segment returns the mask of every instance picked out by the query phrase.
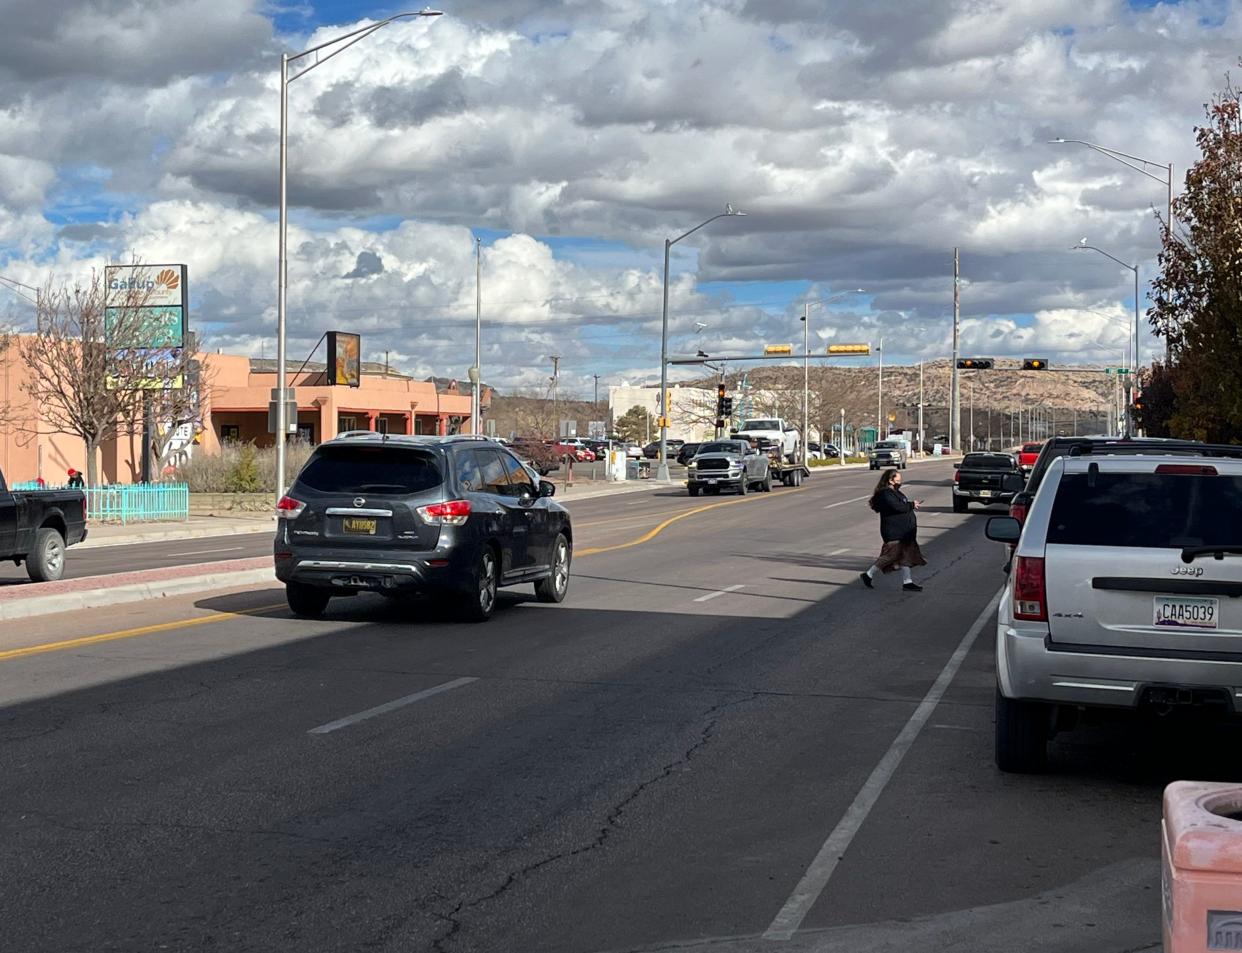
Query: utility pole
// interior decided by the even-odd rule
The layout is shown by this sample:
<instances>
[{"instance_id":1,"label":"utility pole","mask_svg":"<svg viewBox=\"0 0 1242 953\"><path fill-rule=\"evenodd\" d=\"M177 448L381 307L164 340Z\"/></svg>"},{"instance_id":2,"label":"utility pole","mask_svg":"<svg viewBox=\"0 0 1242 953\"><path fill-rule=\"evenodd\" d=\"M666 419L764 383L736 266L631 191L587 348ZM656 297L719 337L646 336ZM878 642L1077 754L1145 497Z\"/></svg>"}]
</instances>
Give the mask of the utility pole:
<instances>
[{"instance_id":1,"label":"utility pole","mask_svg":"<svg viewBox=\"0 0 1242 953\"><path fill-rule=\"evenodd\" d=\"M973 401L973 379L969 388L969 417L970 427L969 450L973 451L975 444L974 410Z\"/></svg>"},{"instance_id":2,"label":"utility pole","mask_svg":"<svg viewBox=\"0 0 1242 953\"><path fill-rule=\"evenodd\" d=\"M882 390L883 386L883 337L880 337L877 352L879 356L877 398L878 402L877 413L877 428L876 441L884 439Z\"/></svg>"},{"instance_id":3,"label":"utility pole","mask_svg":"<svg viewBox=\"0 0 1242 953\"><path fill-rule=\"evenodd\" d=\"M554 439L559 441L561 437L558 404L559 368L560 356L550 356L553 366L553 372L551 380L553 391L553 409Z\"/></svg>"},{"instance_id":4,"label":"utility pole","mask_svg":"<svg viewBox=\"0 0 1242 953\"><path fill-rule=\"evenodd\" d=\"M959 249L955 247L954 252L953 315L950 406L949 433L951 452L957 452L960 448L960 408L959 375L957 364L960 354L959 332L960 328L960 266Z\"/></svg>"},{"instance_id":5,"label":"utility pole","mask_svg":"<svg viewBox=\"0 0 1242 953\"><path fill-rule=\"evenodd\" d=\"M593 375L594 383L594 401L596 413L598 413L598 384L600 377L597 373Z\"/></svg>"},{"instance_id":6,"label":"utility pole","mask_svg":"<svg viewBox=\"0 0 1242 953\"><path fill-rule=\"evenodd\" d=\"M924 453L925 442L924 423L924 364L920 360L919 369L919 392L918 415L918 456L922 457Z\"/></svg>"}]
</instances>

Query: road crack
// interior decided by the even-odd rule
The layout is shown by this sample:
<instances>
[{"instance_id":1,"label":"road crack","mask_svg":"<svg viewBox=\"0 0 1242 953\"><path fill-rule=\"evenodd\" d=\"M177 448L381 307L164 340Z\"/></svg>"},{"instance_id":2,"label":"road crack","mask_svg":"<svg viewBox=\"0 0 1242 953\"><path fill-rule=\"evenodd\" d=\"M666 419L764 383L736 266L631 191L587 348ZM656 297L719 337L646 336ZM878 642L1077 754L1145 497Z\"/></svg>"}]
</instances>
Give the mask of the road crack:
<instances>
[{"instance_id":1,"label":"road crack","mask_svg":"<svg viewBox=\"0 0 1242 953\"><path fill-rule=\"evenodd\" d=\"M433 948L439 953L446 953L454 939L462 930L464 917L473 910L502 896L525 878L550 865L595 851L605 846L612 834L622 826L622 819L626 809L653 787L666 780L703 752L713 739L722 713L726 709L752 701L760 696L760 692L747 692L745 696L717 703L702 713L699 719L707 719L696 740L676 759L665 765L656 773L636 785L611 807L592 841L579 847L550 854L508 873L503 881L491 892L470 900L462 900L447 914L436 914L437 919L445 920L450 925L448 931L436 939Z\"/></svg>"}]
</instances>

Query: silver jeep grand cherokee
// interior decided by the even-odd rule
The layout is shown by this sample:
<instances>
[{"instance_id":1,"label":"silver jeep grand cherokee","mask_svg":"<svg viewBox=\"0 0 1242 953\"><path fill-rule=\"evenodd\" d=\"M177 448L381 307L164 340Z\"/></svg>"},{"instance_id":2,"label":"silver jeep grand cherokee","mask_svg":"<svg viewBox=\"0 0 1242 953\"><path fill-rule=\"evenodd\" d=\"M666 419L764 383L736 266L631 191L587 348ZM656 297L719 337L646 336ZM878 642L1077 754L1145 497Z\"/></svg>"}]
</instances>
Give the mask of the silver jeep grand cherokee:
<instances>
[{"instance_id":1,"label":"silver jeep grand cherokee","mask_svg":"<svg viewBox=\"0 0 1242 953\"><path fill-rule=\"evenodd\" d=\"M997 623L996 762L1005 771L1036 771L1045 767L1048 741L1056 731L1072 727L1081 709L1099 708L1164 712L1179 706L1234 716L1242 705L1242 458L1242 448L1202 448L1092 456L1088 453L1054 459L1039 488L1023 528L1011 517L993 517L986 528L990 539L1017 544L1015 562L1000 604Z\"/></svg>"}]
</instances>

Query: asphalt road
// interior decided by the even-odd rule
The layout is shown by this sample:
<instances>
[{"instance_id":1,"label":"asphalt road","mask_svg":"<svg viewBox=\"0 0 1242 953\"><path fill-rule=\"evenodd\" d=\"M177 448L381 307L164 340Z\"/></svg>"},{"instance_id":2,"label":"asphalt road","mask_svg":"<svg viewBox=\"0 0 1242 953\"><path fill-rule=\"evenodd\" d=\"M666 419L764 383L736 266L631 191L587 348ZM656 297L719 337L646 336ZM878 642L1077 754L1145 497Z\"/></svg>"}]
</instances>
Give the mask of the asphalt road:
<instances>
[{"instance_id":1,"label":"asphalt road","mask_svg":"<svg viewBox=\"0 0 1242 953\"><path fill-rule=\"evenodd\" d=\"M1133 951L1159 948L1159 797L1164 781L1223 770L1206 735L1190 748L1175 736L1110 725L1065 735L1044 777L1001 776L992 765L992 603L1002 579L998 547L982 539L982 513L952 514L946 464L909 472L907 491L927 499L919 530L930 565L917 574L927 590L906 595L891 576L869 592L856 579L878 546L877 520L861 502L875 478L865 471L741 500L607 499L594 540L581 539L567 602L545 607L524 590L508 593L489 625L458 625L431 607L403 607L367 597L333 603L323 621L292 620L273 587L37 620L0 636L0 935L4 950L646 951L879 950ZM660 505L702 510L637 543L662 521ZM102 639L28 653L22 647L94 636Z\"/></svg>"}]
</instances>

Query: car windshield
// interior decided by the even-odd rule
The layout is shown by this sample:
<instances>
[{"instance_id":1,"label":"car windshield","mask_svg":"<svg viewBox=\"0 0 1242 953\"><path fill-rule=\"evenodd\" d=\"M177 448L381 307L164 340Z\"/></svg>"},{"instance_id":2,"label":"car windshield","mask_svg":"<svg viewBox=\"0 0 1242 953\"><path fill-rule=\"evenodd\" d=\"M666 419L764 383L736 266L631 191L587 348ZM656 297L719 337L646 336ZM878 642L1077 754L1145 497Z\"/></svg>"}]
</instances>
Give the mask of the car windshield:
<instances>
[{"instance_id":1,"label":"car windshield","mask_svg":"<svg viewBox=\"0 0 1242 953\"><path fill-rule=\"evenodd\" d=\"M884 441L876 444L876 449L884 450L901 449L901 444L891 441Z\"/></svg>"},{"instance_id":2,"label":"car windshield","mask_svg":"<svg viewBox=\"0 0 1242 953\"><path fill-rule=\"evenodd\" d=\"M757 419L744 421L741 431L758 430L780 430L779 420L771 419Z\"/></svg>"},{"instance_id":3,"label":"car windshield","mask_svg":"<svg viewBox=\"0 0 1242 953\"><path fill-rule=\"evenodd\" d=\"M970 453L963 458L962 465L963 469L1008 470L1013 468L1014 464L1012 458L1006 454L983 453Z\"/></svg>"},{"instance_id":4,"label":"car windshield","mask_svg":"<svg viewBox=\"0 0 1242 953\"><path fill-rule=\"evenodd\" d=\"M1237 545L1242 541L1237 527L1242 523L1242 477L1231 475L1204 476L1183 474L1098 472L1094 475L1079 473L1063 475L1054 501L1047 544L1152 548L1175 548L1210 545Z\"/></svg>"},{"instance_id":5,"label":"car windshield","mask_svg":"<svg viewBox=\"0 0 1242 953\"><path fill-rule=\"evenodd\" d=\"M439 486L443 481L437 454L426 450L385 446L324 446L317 451L297 478L298 485L321 492L406 494L422 492Z\"/></svg>"},{"instance_id":6,"label":"car windshield","mask_svg":"<svg viewBox=\"0 0 1242 953\"><path fill-rule=\"evenodd\" d=\"M735 441L721 441L703 444L698 450L697 455L701 455L717 453L731 453L736 454L744 452L745 444Z\"/></svg>"}]
</instances>

